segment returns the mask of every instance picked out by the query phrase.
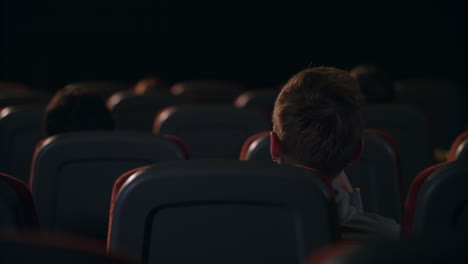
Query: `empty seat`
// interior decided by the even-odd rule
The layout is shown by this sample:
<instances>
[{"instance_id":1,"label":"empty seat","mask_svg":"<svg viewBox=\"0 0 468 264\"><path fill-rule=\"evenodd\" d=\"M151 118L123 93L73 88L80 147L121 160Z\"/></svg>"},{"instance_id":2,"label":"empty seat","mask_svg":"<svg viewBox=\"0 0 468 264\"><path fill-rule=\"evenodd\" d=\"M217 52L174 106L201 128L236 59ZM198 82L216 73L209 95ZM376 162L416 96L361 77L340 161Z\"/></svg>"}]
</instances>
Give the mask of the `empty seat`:
<instances>
[{"instance_id":1,"label":"empty seat","mask_svg":"<svg viewBox=\"0 0 468 264\"><path fill-rule=\"evenodd\" d=\"M116 130L134 130L151 132L155 116L162 109L169 106L182 104L186 101L181 97L161 93L138 95L132 92L125 91L123 92L118 92L108 99L107 104L112 113L115 123Z\"/></svg>"},{"instance_id":2,"label":"empty seat","mask_svg":"<svg viewBox=\"0 0 468 264\"><path fill-rule=\"evenodd\" d=\"M23 229L33 229L38 228L38 221L35 208L29 188L21 181L5 174L0 173L0 230L10 229L14 229L18 230Z\"/></svg>"},{"instance_id":3,"label":"empty seat","mask_svg":"<svg viewBox=\"0 0 468 264\"><path fill-rule=\"evenodd\" d=\"M279 93L279 90L273 89L263 89L261 90L253 90L245 92L240 95L236 99L234 103L235 106L241 108L252 108L256 109L260 111L270 118L271 117L276 99Z\"/></svg>"},{"instance_id":4,"label":"empty seat","mask_svg":"<svg viewBox=\"0 0 468 264\"><path fill-rule=\"evenodd\" d=\"M466 231L466 225L468 221L468 163L464 160L458 160L453 162L437 164L422 171L415 179L412 184L406 201L403 221L402 226L402 233L406 235L411 234L418 235L456 233L460 234Z\"/></svg>"},{"instance_id":5,"label":"empty seat","mask_svg":"<svg viewBox=\"0 0 468 264\"><path fill-rule=\"evenodd\" d=\"M65 134L47 138L36 150L32 173L31 188L38 212L42 228L48 230L73 233L105 239L106 235L109 204L112 187L115 180L123 173L134 168L166 161L184 159L183 152L177 144L167 139L150 134L133 132L105 132L86 132Z\"/></svg>"},{"instance_id":6,"label":"empty seat","mask_svg":"<svg viewBox=\"0 0 468 264\"><path fill-rule=\"evenodd\" d=\"M464 159L468 158L468 131L465 131L458 136L452 144L449 152L448 161L453 161L459 159Z\"/></svg>"},{"instance_id":7,"label":"empty seat","mask_svg":"<svg viewBox=\"0 0 468 264\"><path fill-rule=\"evenodd\" d=\"M229 160L206 160L168 163L149 167L124 175L117 181L113 191L108 245L109 249L124 248L139 256L143 263L239 263L302 263L307 255L320 247L337 239L338 233L334 204L330 194L331 186L326 184L316 175L309 171L294 167Z\"/></svg>"},{"instance_id":8,"label":"empty seat","mask_svg":"<svg viewBox=\"0 0 468 264\"><path fill-rule=\"evenodd\" d=\"M468 112L467 91L463 83L458 83L454 81L422 79L409 79L407 80L401 80L396 82L396 91L397 101L400 103L413 105L419 107L428 117L431 124L431 131L434 136L434 143L436 147L448 149L454 138L465 129L465 126L468 119Z\"/></svg>"},{"instance_id":9,"label":"empty seat","mask_svg":"<svg viewBox=\"0 0 468 264\"><path fill-rule=\"evenodd\" d=\"M390 136L380 131L374 130L365 130L364 137L364 150L359 161L346 168L346 172L353 186L360 188L364 211L375 213L400 221L402 205L400 188L401 176L399 170L399 159L397 146ZM269 132L261 132L251 137L245 142L240 155L240 160L252 160L268 162L272 162L270 154L270 139Z\"/></svg>"},{"instance_id":10,"label":"empty seat","mask_svg":"<svg viewBox=\"0 0 468 264\"><path fill-rule=\"evenodd\" d=\"M61 263L78 264L127 264L136 263L133 259L121 254L108 254L105 250L105 245L99 242L92 240L80 239L68 237L62 235L46 233L26 233L16 234L2 233L0 236L0 263L5 264L34 263L63 264Z\"/></svg>"},{"instance_id":11,"label":"empty seat","mask_svg":"<svg viewBox=\"0 0 468 264\"><path fill-rule=\"evenodd\" d=\"M29 183L29 178L33 154L37 143L43 138L43 133L41 127L41 123L44 111L44 107L34 106L16 106L4 108L0 113L0 172L6 173L21 180L26 183Z\"/></svg>"},{"instance_id":12,"label":"empty seat","mask_svg":"<svg viewBox=\"0 0 468 264\"><path fill-rule=\"evenodd\" d=\"M186 81L177 83L170 88L171 93L178 96L182 96L188 98L191 102L198 103L213 103L217 104L224 103L232 103L235 99L242 91L245 88L241 85L225 81L209 80L195 80L191 81Z\"/></svg>"},{"instance_id":13,"label":"empty seat","mask_svg":"<svg viewBox=\"0 0 468 264\"><path fill-rule=\"evenodd\" d=\"M420 171L434 163L432 156L433 148L428 122L426 118L422 112L411 106L399 105L372 105L364 108L365 127L383 131L389 134L396 140L400 152L402 176L403 197L405 197L413 179Z\"/></svg>"},{"instance_id":14,"label":"empty seat","mask_svg":"<svg viewBox=\"0 0 468 264\"><path fill-rule=\"evenodd\" d=\"M257 132L263 131L268 129L267 121L261 114L249 109L241 109L230 106L180 106L167 108L161 111L156 118L153 132L157 134L171 134L180 137L187 145L191 158L226 158L237 159L243 143L249 136Z\"/></svg>"}]
</instances>

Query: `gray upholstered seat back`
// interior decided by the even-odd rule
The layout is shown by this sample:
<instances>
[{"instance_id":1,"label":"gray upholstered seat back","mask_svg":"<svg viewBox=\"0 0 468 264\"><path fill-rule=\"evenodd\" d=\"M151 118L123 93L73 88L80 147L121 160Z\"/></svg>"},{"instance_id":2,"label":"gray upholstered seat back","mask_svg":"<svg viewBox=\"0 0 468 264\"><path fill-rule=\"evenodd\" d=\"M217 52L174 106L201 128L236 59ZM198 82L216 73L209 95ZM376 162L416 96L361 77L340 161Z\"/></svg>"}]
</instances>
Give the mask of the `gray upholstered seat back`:
<instances>
[{"instance_id":1,"label":"gray upholstered seat back","mask_svg":"<svg viewBox=\"0 0 468 264\"><path fill-rule=\"evenodd\" d=\"M224 158L237 159L243 143L249 136L257 132L263 131L268 129L268 125L266 119L260 114L252 110L236 108L232 106L182 106L165 109L156 117L154 132L161 135L170 134L180 137L187 144L191 159L210 158Z\"/></svg>"},{"instance_id":2,"label":"gray upholstered seat back","mask_svg":"<svg viewBox=\"0 0 468 264\"><path fill-rule=\"evenodd\" d=\"M44 108L40 106L17 106L4 108L0 113L0 172L8 174L28 184L34 150L37 144L43 137L43 133L41 127L41 123L43 116Z\"/></svg>"},{"instance_id":3,"label":"gray upholstered seat back","mask_svg":"<svg viewBox=\"0 0 468 264\"><path fill-rule=\"evenodd\" d=\"M162 164L143 169L125 177L123 184L114 191L109 242L110 249L119 248L126 249L140 257L143 263L182 263L186 262L201 263L303 263L305 257L315 250L337 238L336 218L333 212L334 203L330 199L329 189L318 176L304 169L273 164L228 160L198 160Z\"/></svg>"},{"instance_id":4,"label":"gray upholstered seat back","mask_svg":"<svg viewBox=\"0 0 468 264\"><path fill-rule=\"evenodd\" d=\"M104 239L106 238L108 213L111 191L115 180L122 174L134 168L167 161L183 159L183 153L177 144L149 133L111 132L89 132L71 133L47 138L38 149L35 156L32 179L32 192L38 211L42 227L47 230L67 232Z\"/></svg>"},{"instance_id":5,"label":"gray upholstered seat back","mask_svg":"<svg viewBox=\"0 0 468 264\"><path fill-rule=\"evenodd\" d=\"M364 150L361 157L358 162L346 168L347 174L353 186L360 188L364 209L367 212L377 213L394 219L399 221L401 217L401 208L399 163L397 151L389 138L379 131L373 131L369 130L364 133ZM271 163L270 148L270 138L269 133L259 133L256 138L251 138L243 148L244 152L240 155L242 160L251 160Z\"/></svg>"}]
</instances>

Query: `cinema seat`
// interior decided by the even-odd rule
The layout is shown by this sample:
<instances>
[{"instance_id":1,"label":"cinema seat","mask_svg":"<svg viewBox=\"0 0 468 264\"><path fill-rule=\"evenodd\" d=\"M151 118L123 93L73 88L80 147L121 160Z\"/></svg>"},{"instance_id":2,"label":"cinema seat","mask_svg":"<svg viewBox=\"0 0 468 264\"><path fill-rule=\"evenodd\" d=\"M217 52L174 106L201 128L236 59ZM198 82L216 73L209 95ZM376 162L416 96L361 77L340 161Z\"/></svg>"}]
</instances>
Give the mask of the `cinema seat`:
<instances>
[{"instance_id":1,"label":"cinema seat","mask_svg":"<svg viewBox=\"0 0 468 264\"><path fill-rule=\"evenodd\" d=\"M467 159L468 157L468 131L465 131L458 136L452 144L449 152L448 161L454 161L458 159Z\"/></svg>"},{"instance_id":2,"label":"cinema seat","mask_svg":"<svg viewBox=\"0 0 468 264\"><path fill-rule=\"evenodd\" d=\"M381 130L391 135L396 141L400 151L402 176L403 196L405 197L413 179L420 171L434 163L432 156L433 150L433 142L430 134L430 130L427 118L423 113L414 107L403 105L389 105L384 104L380 105L372 105L364 108L365 128Z\"/></svg>"},{"instance_id":3,"label":"cinema seat","mask_svg":"<svg viewBox=\"0 0 468 264\"><path fill-rule=\"evenodd\" d=\"M194 103L207 104L231 104L235 99L245 88L244 86L238 84L225 81L211 80L194 80L190 81L186 81L177 83L170 88L171 94L178 96L182 96Z\"/></svg>"},{"instance_id":4,"label":"cinema seat","mask_svg":"<svg viewBox=\"0 0 468 264\"><path fill-rule=\"evenodd\" d=\"M189 150L191 159L210 158L222 158L237 159L243 143L249 136L257 132L263 131L268 129L268 125L266 119L259 113L252 110L235 108L231 106L180 106L163 109L157 116L155 120L153 132L160 135L171 134L179 137L186 143Z\"/></svg>"},{"instance_id":5,"label":"cinema seat","mask_svg":"<svg viewBox=\"0 0 468 264\"><path fill-rule=\"evenodd\" d=\"M29 188L24 183L17 179L6 174L0 173L0 230L26 230L37 229L39 226L36 211Z\"/></svg>"},{"instance_id":6,"label":"cinema seat","mask_svg":"<svg viewBox=\"0 0 468 264\"><path fill-rule=\"evenodd\" d=\"M137 95L133 92L123 91L115 94L110 97L107 102L108 107L111 111L115 122L115 126L117 130L125 130L144 131L151 132L155 116L162 109L169 106L182 104L186 102L182 97L164 93L158 94L153 94Z\"/></svg>"},{"instance_id":7,"label":"cinema seat","mask_svg":"<svg viewBox=\"0 0 468 264\"><path fill-rule=\"evenodd\" d=\"M462 233L466 232L466 225L468 222L468 163L464 160L458 160L453 162L443 163L435 165L424 170L416 177L412 184L406 200L404 215L402 226L402 234L419 236L427 234L431 234L435 235L439 234Z\"/></svg>"},{"instance_id":8,"label":"cinema seat","mask_svg":"<svg viewBox=\"0 0 468 264\"><path fill-rule=\"evenodd\" d=\"M115 180L122 174L131 169L147 165L174 160L184 159L184 154L179 145L167 139L156 136L149 133L125 132L103 132L85 132L64 134L48 138L40 144L36 150L32 172L31 186L33 197L36 203L41 224L43 229L51 231L65 232L102 239L106 239L108 213L111 191Z\"/></svg>"},{"instance_id":9,"label":"cinema seat","mask_svg":"<svg viewBox=\"0 0 468 264\"><path fill-rule=\"evenodd\" d=\"M99 81L93 80L95 81L84 81L72 83L65 86L64 89L79 89L85 91L87 91L101 95L102 97L106 99L117 92L127 90L131 86L123 83L108 81Z\"/></svg>"},{"instance_id":10,"label":"cinema seat","mask_svg":"<svg viewBox=\"0 0 468 264\"><path fill-rule=\"evenodd\" d=\"M130 174L123 175L116 183L112 198L108 245L109 249L122 248L140 257L142 263L248 263L302 263L308 254L338 238L337 222L334 205L330 194L331 186L324 183L319 177L311 172L294 167L229 160L198 160L196 161L174 162L147 167Z\"/></svg>"},{"instance_id":11,"label":"cinema seat","mask_svg":"<svg viewBox=\"0 0 468 264\"><path fill-rule=\"evenodd\" d=\"M43 138L43 134L41 130L41 123L43 116L44 108L40 106L16 106L4 108L0 112L0 172L6 173L28 184L32 158L36 144Z\"/></svg>"},{"instance_id":12,"label":"cinema seat","mask_svg":"<svg viewBox=\"0 0 468 264\"><path fill-rule=\"evenodd\" d=\"M105 252L105 245L97 241L65 236L62 234L40 233L0 233L0 263L5 264L34 263L43 264L41 263L54 264L113 264L137 264L132 258L122 254L113 253L109 254Z\"/></svg>"},{"instance_id":13,"label":"cinema seat","mask_svg":"<svg viewBox=\"0 0 468 264\"><path fill-rule=\"evenodd\" d=\"M399 170L399 157L398 148L392 137L380 131L370 130L365 130L364 137L364 151L359 161L346 168L346 172L353 186L360 188L364 211L375 213L392 218L399 222L401 218L402 201L400 189L401 176ZM270 154L270 141L269 132L261 132L249 138L244 144L240 156L240 160L253 160L271 163L272 161Z\"/></svg>"},{"instance_id":14,"label":"cinema seat","mask_svg":"<svg viewBox=\"0 0 468 264\"><path fill-rule=\"evenodd\" d=\"M397 102L403 104L407 104L415 106L422 110L428 118L431 125L431 132L433 133L435 146L439 148L448 149L454 138L466 128L466 122L468 119L468 96L467 90L463 83L451 80L417 79L408 79L396 81L396 92Z\"/></svg>"},{"instance_id":15,"label":"cinema seat","mask_svg":"<svg viewBox=\"0 0 468 264\"><path fill-rule=\"evenodd\" d=\"M263 90L257 89L259 90L253 90L245 92L238 96L234 102L234 105L239 108L250 108L258 110L265 114L269 118L271 118L274 107L275 102L280 90L275 89L261 89Z\"/></svg>"},{"instance_id":16,"label":"cinema seat","mask_svg":"<svg viewBox=\"0 0 468 264\"><path fill-rule=\"evenodd\" d=\"M254 134L244 141L239 157L239 160L250 160L254 161L273 162L270 153L270 131L264 131Z\"/></svg>"}]
</instances>

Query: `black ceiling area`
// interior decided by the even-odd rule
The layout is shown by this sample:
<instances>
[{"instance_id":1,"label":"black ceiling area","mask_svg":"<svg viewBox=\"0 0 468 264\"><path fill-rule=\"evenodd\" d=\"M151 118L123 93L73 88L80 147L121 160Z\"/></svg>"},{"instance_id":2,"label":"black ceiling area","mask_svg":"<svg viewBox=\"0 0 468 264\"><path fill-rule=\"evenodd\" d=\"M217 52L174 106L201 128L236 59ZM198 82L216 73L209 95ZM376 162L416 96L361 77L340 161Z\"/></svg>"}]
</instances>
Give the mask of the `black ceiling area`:
<instances>
[{"instance_id":1,"label":"black ceiling area","mask_svg":"<svg viewBox=\"0 0 468 264\"><path fill-rule=\"evenodd\" d=\"M2 29L0 78L4 81L19 81L41 90L56 91L68 83L84 80L110 80L131 83L146 76L158 76L170 83L191 79L226 79L245 83L251 87L266 87L285 82L291 74L305 67L325 65L348 69L354 65L362 63L373 63L383 66L397 79L421 76L464 81L464 0L434 1L346 1L252 0L222 1L190 0L74 1L52 0L46 1L4 0L2 10Z\"/></svg>"}]
</instances>

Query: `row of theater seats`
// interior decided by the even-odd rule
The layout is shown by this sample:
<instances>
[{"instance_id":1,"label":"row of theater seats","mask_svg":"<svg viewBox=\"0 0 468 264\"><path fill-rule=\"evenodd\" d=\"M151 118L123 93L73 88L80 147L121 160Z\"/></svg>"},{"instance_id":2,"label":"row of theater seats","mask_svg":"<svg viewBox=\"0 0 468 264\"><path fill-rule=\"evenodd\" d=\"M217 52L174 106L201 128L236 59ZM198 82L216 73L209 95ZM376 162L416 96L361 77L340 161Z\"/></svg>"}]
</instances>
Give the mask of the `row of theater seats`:
<instances>
[{"instance_id":1,"label":"row of theater seats","mask_svg":"<svg viewBox=\"0 0 468 264\"><path fill-rule=\"evenodd\" d=\"M246 108L237 108L232 106L196 105L183 105L163 108L159 113L152 113L160 107L148 110L154 101L149 100L146 104L138 100L153 97L159 100L166 100L165 96L150 95L152 96L133 96L129 98L139 98L136 102L131 99L121 101L128 101L129 105L118 108L124 103L119 103L112 108L118 131L142 130L162 135L171 134L180 137L187 145L191 159L208 158L237 158L239 152L244 140L254 133L268 130L272 127L269 121L259 112ZM423 115L414 108L407 106L385 105L374 105L365 108L366 127L384 131L392 135L398 148L401 163L403 194L406 194L413 177L422 169L434 163L431 156L432 150L428 124ZM11 160L0 167L0 171L11 174L27 182L29 173L29 165L36 142L42 137L41 124L43 110L40 106L30 107L7 107L0 112L0 139L4 144L1 157ZM127 122L132 125L122 125ZM171 104L176 102L167 100ZM146 130L149 126L153 130ZM134 125L142 121L139 125Z\"/></svg>"},{"instance_id":2,"label":"row of theater seats","mask_svg":"<svg viewBox=\"0 0 468 264\"><path fill-rule=\"evenodd\" d=\"M261 172L270 173L270 163L267 132L262 133L244 143L240 156L244 160L257 159L268 161L257 165L239 165L232 161L197 161L169 164L164 164L171 160L211 158L224 158L237 159L243 142L249 135L270 129L268 122L256 111L231 107L206 105L172 107L161 111L155 119L154 113L143 119L151 121L148 132L153 131L161 136L131 132L82 133L57 136L43 141L36 151L31 179L29 180L29 167L35 143L41 138L39 131L42 108L27 107L3 109L0 115L0 129L2 133L2 158L1 171L23 171L25 182L30 182L42 229L72 233L104 239L109 230L108 245L110 249L122 247L146 262L178 262L190 259L214 260L226 255L228 250L243 252L250 259L232 259L237 262L294 261L303 260L305 254L288 254L295 251L309 252L323 245L323 240L332 241L340 232L331 230L328 234L331 239L316 240L318 247L298 246L290 241L299 234L276 228L288 222L291 217L283 211L291 211L285 201L278 207L279 199L288 198L287 193L273 201L257 196L239 196L223 190L236 186L247 195L256 191L244 189L250 182L236 182L232 172L253 169L255 176ZM422 163L420 158L432 150L415 150L416 146L429 147L421 143L429 138L427 129L421 133L413 133L427 125L427 121L413 121L424 115L410 107L383 105L367 107L366 118L369 125L372 114L377 113L372 128L383 128L394 136L371 129L365 132L366 147L362 159L348 169L351 181L363 189L364 209L400 220L401 216L401 202L407 200L403 221L404 233L416 232L411 227L428 225L433 230L446 230L447 226L458 229L466 219L466 209L460 199L467 199L460 191L465 185L464 178L449 176L439 184L441 191L434 195L430 186L424 197L437 197L452 197L443 203L431 201L425 205L416 205L417 194L425 188L411 187L410 195L406 195L414 176L432 162ZM149 188L152 180L140 184L130 179L153 179L158 188L157 204L152 207L136 208L127 204L128 200L118 204L120 193L128 187ZM466 175L466 168L450 164L438 169L432 168L416 178L413 186L422 186L427 176L432 173ZM134 226L144 226L137 232L145 237L131 235L123 225L118 229L119 224L129 220L128 215L118 210L136 210L129 215L144 216L144 220L132 216ZM264 252L285 248L285 254L275 255L270 259L260 259L264 254L253 255L255 244L265 243ZM150 195L143 195L143 188L128 194L135 204L144 204ZM464 156L463 139L458 139L454 145L450 160ZM127 173L114 184L118 176L131 169L156 163L163 163L155 168L145 168ZM193 172L193 182L204 174L208 180L181 186L191 174L184 170ZM36 116L32 126L17 123L22 116ZM382 122L393 113L408 115L412 121L403 123L397 115ZM264 242L272 230L278 230L279 234L273 233L282 240L273 240L269 243ZM263 227L249 228L252 212ZM187 223L184 219L194 211L201 217ZM171 253L182 249L188 252L176 259ZM216 198L217 194L234 198L224 203ZM167 191L180 188L177 198ZM209 193L192 193L191 186ZM437 220L430 224L422 224L428 217ZM17 146L28 146L29 156ZM197 195L202 201L195 202L190 195ZM232 175L216 180L213 175ZM190 237L189 241L180 242L184 234ZM450 212L456 212L451 218L442 218ZM265 226L271 217L279 220ZM220 254L202 250L211 247ZM252 242L245 233L256 235ZM132 94L129 98L149 98ZM420 208L436 208L428 213ZM320 206L310 204L309 206L320 211ZM9 130L8 122L17 128ZM220 190L216 193L210 193L211 188ZM194 98L204 96L192 92ZM282 193L272 189L266 193ZM258 183L256 190L265 190ZM136 111L129 108L121 113ZM112 207L109 221L109 203ZM239 216L230 215L238 210ZM460 189L453 188L454 181ZM316 230L308 225L305 229ZM225 242L227 236L233 240ZM134 121L130 114L128 120ZM183 179L177 177L183 173Z\"/></svg>"},{"instance_id":3,"label":"row of theater seats","mask_svg":"<svg viewBox=\"0 0 468 264\"><path fill-rule=\"evenodd\" d=\"M366 127L380 130L390 133L395 138L400 150L404 193L408 190L411 180L418 171L434 163L432 156L434 147L448 146L457 133L464 130L465 118L464 111L460 111L465 105L463 93L456 84L451 83L419 80L396 81L397 95L397 101L381 105L370 105L365 108ZM113 112L117 130L134 130L151 132L154 127L154 118L156 114L166 107L174 105L183 105L189 103L206 104L233 104L238 108L246 108L255 109L269 120L278 91L277 89L263 90L255 90L244 92L245 87L218 81L193 81L176 84L169 91L159 91L148 94L138 94L134 91L128 90L120 91L126 86L104 83L79 83L66 86L69 88L78 87L100 92L108 101L108 106ZM415 94L422 86L427 93L421 101ZM214 150L209 153L199 153L203 156L210 157L220 155ZM197 158L196 150L192 146L192 157ZM191 140L186 139L187 144L191 145ZM199 142L204 140L195 140Z\"/></svg>"},{"instance_id":4,"label":"row of theater seats","mask_svg":"<svg viewBox=\"0 0 468 264\"><path fill-rule=\"evenodd\" d=\"M105 237L105 229L111 186L117 177L132 168L175 160L183 160L189 157L184 142L173 136L159 136L136 132L81 132L61 135L49 138L41 142L37 149L33 162L32 177L30 181L36 204L40 208L41 224L54 230L80 233L101 238ZM347 169L351 182L362 189L364 209L390 217L399 221L401 217L402 202L405 198L402 192L398 150L389 134L374 130L366 130L364 136L365 148L361 159ZM263 161L263 163L272 163L269 153L269 132L263 132L250 137L245 143L239 156L241 160ZM466 147L468 139L468 132L464 132L454 143L451 156L454 160L467 155ZM80 215L79 221L75 221L76 215ZM85 223L92 223L88 227ZM101 226L94 223L101 223Z\"/></svg>"},{"instance_id":5,"label":"row of theater seats","mask_svg":"<svg viewBox=\"0 0 468 264\"><path fill-rule=\"evenodd\" d=\"M260 89L247 91L245 86L222 81L188 81L175 84L171 89L158 89L146 94L129 90L129 86L118 83L104 82L85 82L70 84L66 88L77 88L98 92L106 99L115 93L115 97L108 102L111 108L116 107L116 115L126 115L130 112L135 112L134 118L142 120L133 122L125 118L120 126L124 128L151 130L154 114L164 107L170 105L188 102L202 104L217 103L230 104L234 103L237 107L249 107L258 109L268 116L271 116L271 111L279 89ZM394 84L396 97L394 101L388 101L389 104L411 105L423 113L431 128L431 135L433 146L448 148L453 138L466 128L466 90L459 84L449 81L422 79L397 80ZM39 102L46 103L48 96L32 92L24 85L16 83L0 83L0 107L28 103ZM164 96L164 101L150 94ZM148 111L139 111L143 104ZM421 96L420 92L424 90L424 96ZM140 118L141 114L148 118Z\"/></svg>"},{"instance_id":6,"label":"row of theater seats","mask_svg":"<svg viewBox=\"0 0 468 264\"><path fill-rule=\"evenodd\" d=\"M37 206L41 229L86 235L102 235L100 231L108 231L107 246L109 252L124 251L144 263L178 263L193 260L208 263L218 263L222 257L231 256L227 263L302 263L310 253L339 239L340 233L334 207L334 197L330 182L319 175L299 168L261 162L224 160L174 161L132 169L112 181L105 178L112 187L112 193L108 192L98 184L100 175L83 163L89 163L96 167L95 161L81 159L74 163L63 162L62 167L77 170L75 177L50 179L48 188L32 183L33 197ZM467 200L468 172L467 160L460 159L456 161L435 165L421 172L412 184L406 201L402 227L402 236L449 235L462 236L468 220ZM29 189L19 181L3 174L0 178L1 193L10 197L2 196L2 225L19 229L39 227ZM103 212L98 212L96 205L109 196ZM56 176L61 169L49 170L49 175ZM118 155L113 157L119 161Z\"/></svg>"}]
</instances>

